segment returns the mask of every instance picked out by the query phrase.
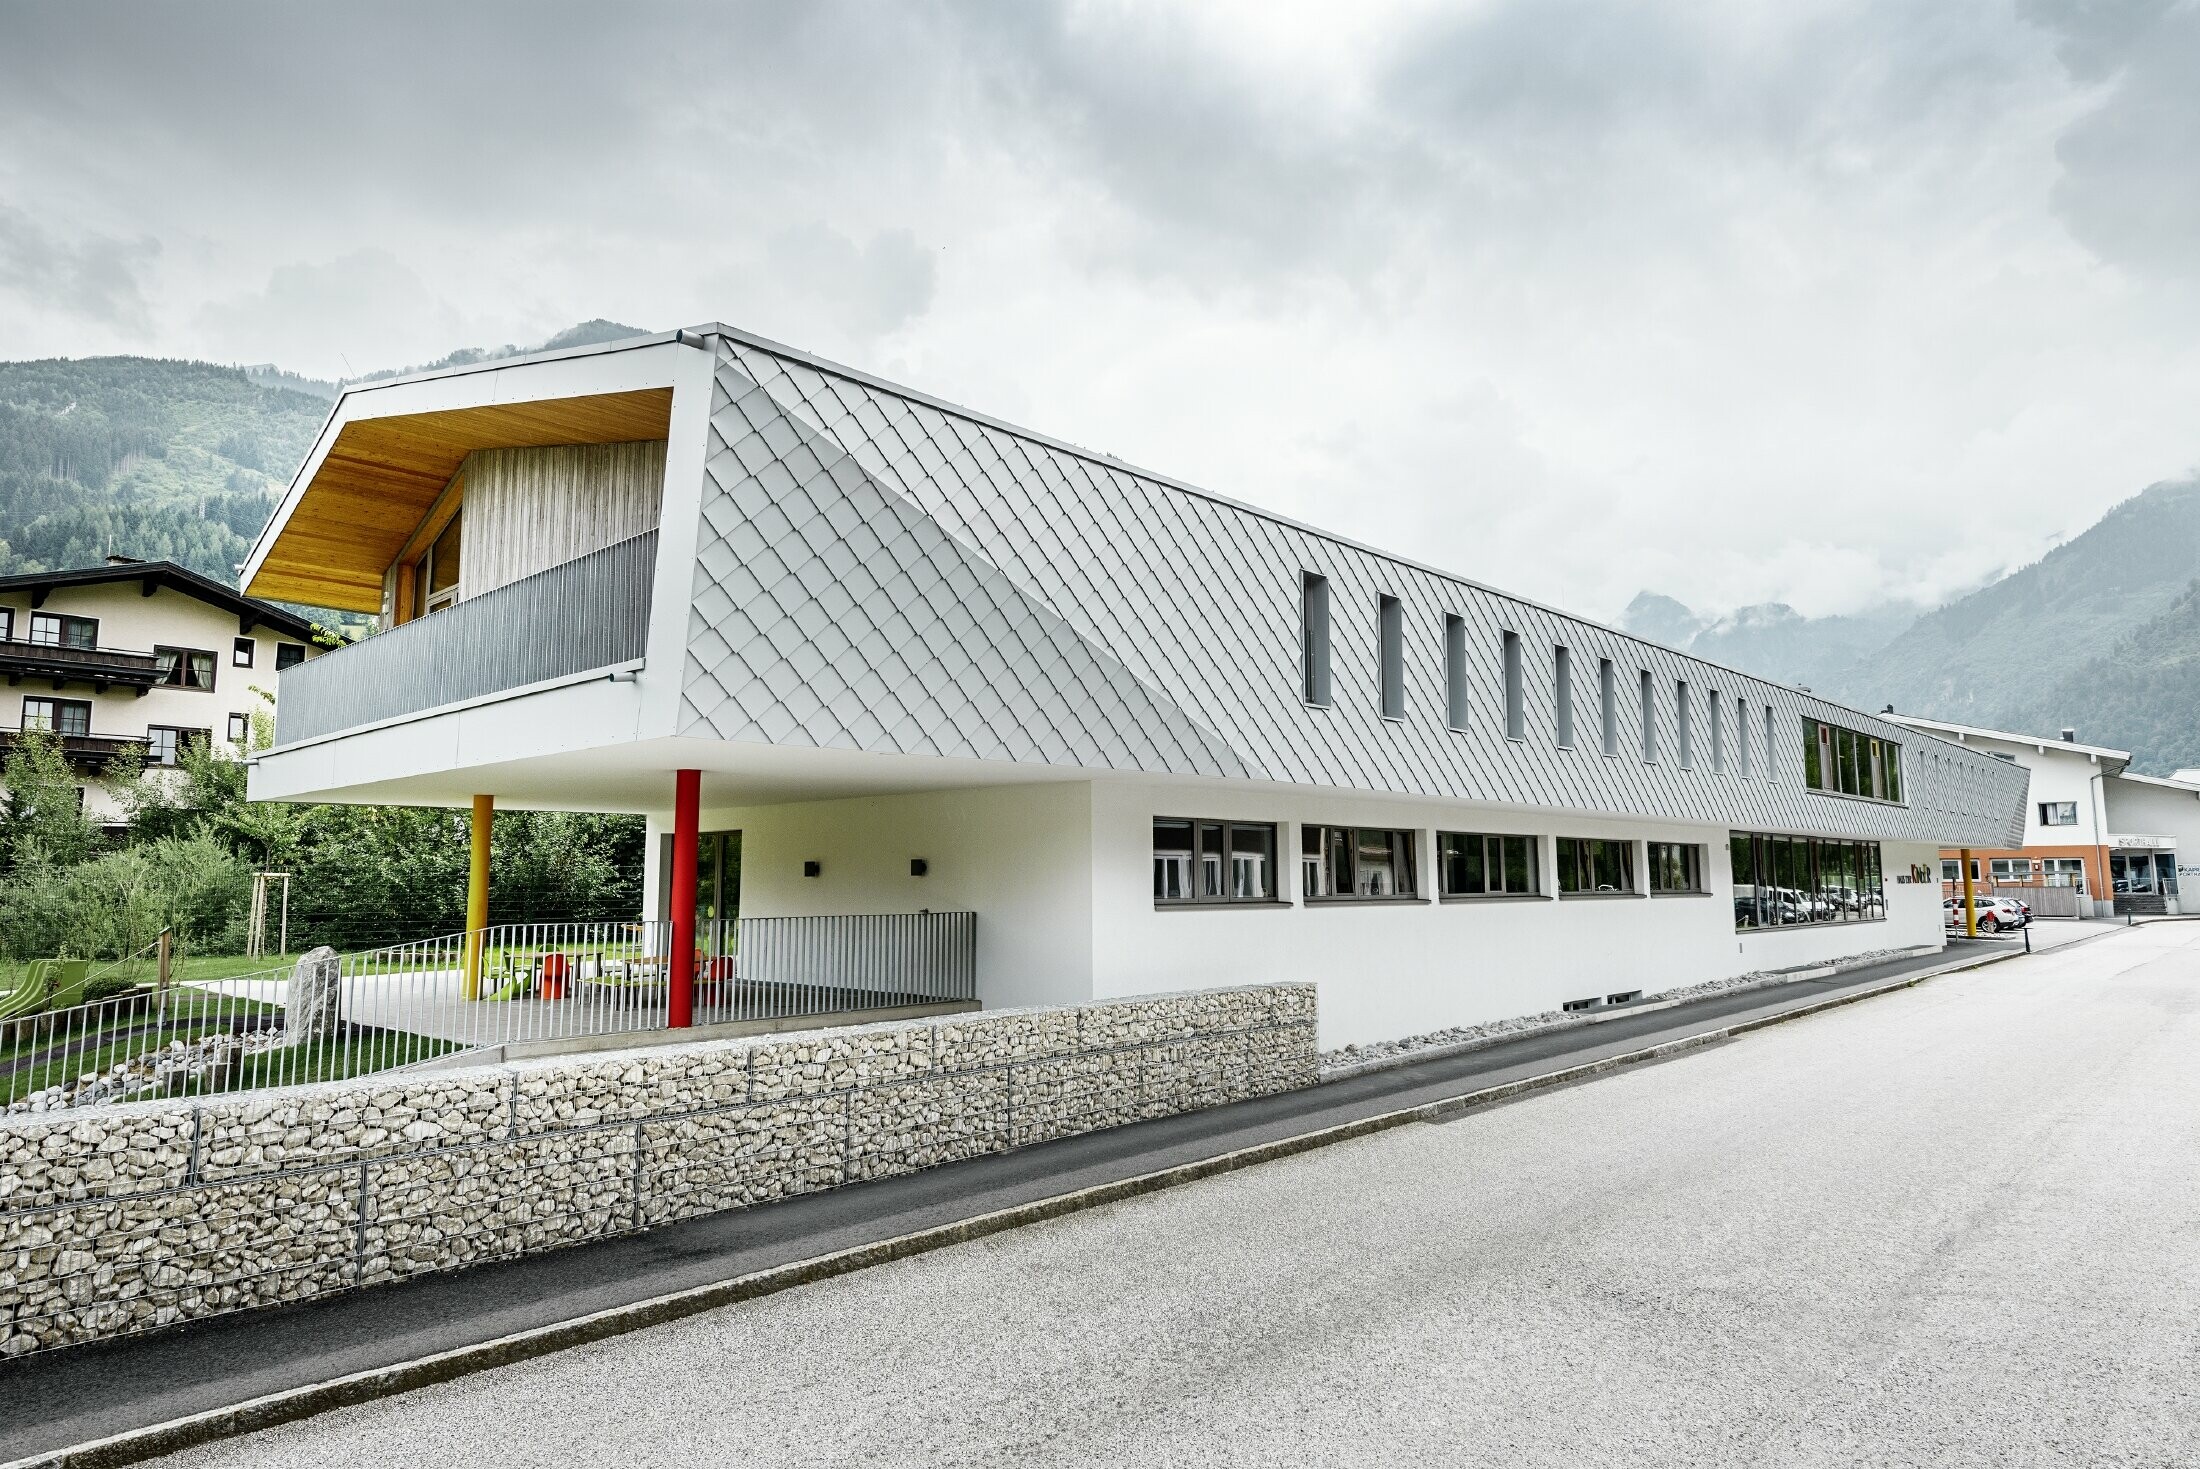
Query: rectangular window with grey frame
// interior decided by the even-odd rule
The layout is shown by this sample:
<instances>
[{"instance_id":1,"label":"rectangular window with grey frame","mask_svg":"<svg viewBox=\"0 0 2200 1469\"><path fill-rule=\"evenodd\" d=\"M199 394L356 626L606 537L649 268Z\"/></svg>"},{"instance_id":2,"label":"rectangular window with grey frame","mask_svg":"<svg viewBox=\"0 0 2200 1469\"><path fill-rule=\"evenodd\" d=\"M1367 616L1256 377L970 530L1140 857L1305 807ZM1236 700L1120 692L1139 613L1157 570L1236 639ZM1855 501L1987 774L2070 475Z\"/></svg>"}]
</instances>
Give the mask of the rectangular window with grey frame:
<instances>
[{"instance_id":1,"label":"rectangular window with grey frame","mask_svg":"<svg viewBox=\"0 0 2200 1469\"><path fill-rule=\"evenodd\" d=\"M1707 723L1710 731L1712 768L1715 774L1724 774L1726 769L1725 736L1721 693L1716 689L1707 691Z\"/></svg>"},{"instance_id":2,"label":"rectangular window with grey frame","mask_svg":"<svg viewBox=\"0 0 2200 1469\"><path fill-rule=\"evenodd\" d=\"M1692 708L1689 685L1685 680L1677 680L1675 688L1678 741L1678 763L1682 769L1692 769L1694 761Z\"/></svg>"},{"instance_id":3,"label":"rectangular window with grey frame","mask_svg":"<svg viewBox=\"0 0 2200 1469\"><path fill-rule=\"evenodd\" d=\"M1657 758L1655 689L1653 675L1647 670L1642 670L1639 675L1640 704L1642 743L1642 758L1645 763L1655 763Z\"/></svg>"},{"instance_id":4,"label":"rectangular window with grey frame","mask_svg":"<svg viewBox=\"0 0 2200 1469\"><path fill-rule=\"evenodd\" d=\"M1446 682L1447 727L1455 731L1464 731L1468 724L1468 705L1466 627L1464 619L1456 614L1447 614L1444 621L1444 643Z\"/></svg>"},{"instance_id":5,"label":"rectangular window with grey frame","mask_svg":"<svg viewBox=\"0 0 2200 1469\"><path fill-rule=\"evenodd\" d=\"M1326 708L1331 705L1329 583L1326 577L1308 571L1302 574L1302 699L1309 705Z\"/></svg>"},{"instance_id":6,"label":"rectangular window with grey frame","mask_svg":"<svg viewBox=\"0 0 2200 1469\"><path fill-rule=\"evenodd\" d=\"M1764 734L1763 757L1763 772L1767 782L1777 782L1776 738L1773 707L1768 704L1763 711Z\"/></svg>"},{"instance_id":7,"label":"rectangular window with grey frame","mask_svg":"<svg viewBox=\"0 0 2200 1469\"><path fill-rule=\"evenodd\" d=\"M1437 835L1437 864L1442 898L1497 896L1540 896L1536 857L1539 842L1534 836L1441 832Z\"/></svg>"},{"instance_id":8,"label":"rectangular window with grey frame","mask_svg":"<svg viewBox=\"0 0 2200 1469\"><path fill-rule=\"evenodd\" d=\"M1746 699L1738 699L1736 703L1736 729L1739 772L1744 779L1752 777L1752 743L1750 719L1750 707Z\"/></svg>"},{"instance_id":9,"label":"rectangular window with grey frame","mask_svg":"<svg viewBox=\"0 0 2200 1469\"><path fill-rule=\"evenodd\" d=\"M1601 659L1599 670L1601 733L1602 753L1607 757L1616 757L1618 752L1618 720L1615 667L1610 659Z\"/></svg>"},{"instance_id":10,"label":"rectangular window with grey frame","mask_svg":"<svg viewBox=\"0 0 2200 1469\"><path fill-rule=\"evenodd\" d=\"M1572 749L1574 742L1570 649L1561 645L1554 648L1554 711L1557 745L1561 748Z\"/></svg>"},{"instance_id":11,"label":"rectangular window with grey frame","mask_svg":"<svg viewBox=\"0 0 2200 1469\"><path fill-rule=\"evenodd\" d=\"M1379 655L1379 703L1382 717L1393 720L1404 719L1403 618L1402 604L1396 597L1384 594L1378 597Z\"/></svg>"},{"instance_id":12,"label":"rectangular window with grey frame","mask_svg":"<svg viewBox=\"0 0 2200 1469\"><path fill-rule=\"evenodd\" d=\"M1521 642L1517 634L1509 630L1502 633L1503 687L1507 739L1525 740L1524 680Z\"/></svg>"}]
</instances>

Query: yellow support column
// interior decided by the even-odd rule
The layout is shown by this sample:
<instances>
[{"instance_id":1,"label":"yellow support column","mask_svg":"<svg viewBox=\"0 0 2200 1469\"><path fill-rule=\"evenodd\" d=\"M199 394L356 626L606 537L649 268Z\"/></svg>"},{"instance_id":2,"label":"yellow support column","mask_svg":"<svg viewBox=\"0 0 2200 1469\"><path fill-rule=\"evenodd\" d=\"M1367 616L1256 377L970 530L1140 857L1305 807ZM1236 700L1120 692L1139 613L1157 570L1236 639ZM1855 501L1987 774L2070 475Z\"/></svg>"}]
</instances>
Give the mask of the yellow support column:
<instances>
[{"instance_id":1,"label":"yellow support column","mask_svg":"<svg viewBox=\"0 0 2200 1469\"><path fill-rule=\"evenodd\" d=\"M1958 849L1961 863L1963 924L1965 936L1976 939L1977 935L1971 849Z\"/></svg>"},{"instance_id":2,"label":"yellow support column","mask_svg":"<svg viewBox=\"0 0 2200 1469\"><path fill-rule=\"evenodd\" d=\"M488 925L489 859L494 807L494 795L476 795L472 802L471 846L467 905L463 995L466 1000L480 999L484 955L482 934Z\"/></svg>"}]
</instances>

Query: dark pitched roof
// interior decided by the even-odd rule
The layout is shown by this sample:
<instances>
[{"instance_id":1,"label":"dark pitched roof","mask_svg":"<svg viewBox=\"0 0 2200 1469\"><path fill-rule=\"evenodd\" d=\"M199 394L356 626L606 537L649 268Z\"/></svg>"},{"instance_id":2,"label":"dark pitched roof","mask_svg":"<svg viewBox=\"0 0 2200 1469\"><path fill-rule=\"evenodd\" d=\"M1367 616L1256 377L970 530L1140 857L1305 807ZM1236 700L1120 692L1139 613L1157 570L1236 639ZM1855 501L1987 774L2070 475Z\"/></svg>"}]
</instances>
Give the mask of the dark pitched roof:
<instances>
[{"instance_id":1,"label":"dark pitched roof","mask_svg":"<svg viewBox=\"0 0 2200 1469\"><path fill-rule=\"evenodd\" d=\"M98 566L0 576L0 592L30 591L34 607L52 590L62 587L137 582L148 596L159 590L170 590L238 615L241 627L249 625L310 642L314 631L309 621L268 602L256 599L172 561L118 561Z\"/></svg>"}]
</instances>

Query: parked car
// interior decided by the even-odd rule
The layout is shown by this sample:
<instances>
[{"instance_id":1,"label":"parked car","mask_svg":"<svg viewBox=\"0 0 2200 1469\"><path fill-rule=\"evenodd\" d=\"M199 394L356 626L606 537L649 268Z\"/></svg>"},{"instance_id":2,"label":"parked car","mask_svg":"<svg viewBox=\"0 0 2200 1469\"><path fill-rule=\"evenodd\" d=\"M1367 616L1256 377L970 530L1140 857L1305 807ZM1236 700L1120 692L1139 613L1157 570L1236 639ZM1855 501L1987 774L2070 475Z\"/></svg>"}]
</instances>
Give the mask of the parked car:
<instances>
[{"instance_id":1,"label":"parked car","mask_svg":"<svg viewBox=\"0 0 2200 1469\"><path fill-rule=\"evenodd\" d=\"M2022 929L2031 919L2023 905L2012 899L1979 895L1974 900L1977 930L1982 933L1993 933L2008 929ZM1952 930L1964 927L1960 898L1951 898L1944 901L1944 925Z\"/></svg>"}]
</instances>

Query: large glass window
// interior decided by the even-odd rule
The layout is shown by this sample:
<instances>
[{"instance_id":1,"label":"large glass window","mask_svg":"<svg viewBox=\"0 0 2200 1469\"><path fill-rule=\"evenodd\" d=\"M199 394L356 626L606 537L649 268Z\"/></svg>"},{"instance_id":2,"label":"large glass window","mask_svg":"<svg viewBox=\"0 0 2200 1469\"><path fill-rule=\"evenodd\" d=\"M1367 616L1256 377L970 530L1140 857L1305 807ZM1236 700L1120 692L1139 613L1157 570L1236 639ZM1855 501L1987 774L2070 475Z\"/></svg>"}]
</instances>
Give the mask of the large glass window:
<instances>
[{"instance_id":1,"label":"large glass window","mask_svg":"<svg viewBox=\"0 0 2200 1469\"><path fill-rule=\"evenodd\" d=\"M1302 889L1308 899L1405 898L1418 896L1413 831L1308 825L1302 829Z\"/></svg>"},{"instance_id":2,"label":"large glass window","mask_svg":"<svg viewBox=\"0 0 2200 1469\"><path fill-rule=\"evenodd\" d=\"M1156 903L1196 903L1277 902L1276 883L1277 830L1274 824L1186 818L1158 817L1153 822L1153 878Z\"/></svg>"},{"instance_id":3,"label":"large glass window","mask_svg":"<svg viewBox=\"0 0 2200 1469\"><path fill-rule=\"evenodd\" d=\"M1740 929L1782 927L1881 919L1886 914L1881 849L1877 843L1735 832L1729 838L1736 928Z\"/></svg>"},{"instance_id":4,"label":"large glass window","mask_svg":"<svg viewBox=\"0 0 2200 1469\"><path fill-rule=\"evenodd\" d=\"M1561 837L1556 840L1557 875L1560 895L1634 893L1633 842L1625 840Z\"/></svg>"},{"instance_id":5,"label":"large glass window","mask_svg":"<svg viewBox=\"0 0 2200 1469\"><path fill-rule=\"evenodd\" d=\"M1807 717L1803 719L1805 782L1813 790L1897 803L1902 800L1901 745Z\"/></svg>"},{"instance_id":6,"label":"large glass window","mask_svg":"<svg viewBox=\"0 0 2200 1469\"><path fill-rule=\"evenodd\" d=\"M1704 848L1697 844L1662 842L1647 843L1648 872L1650 888L1653 893L1667 894L1700 893L1705 891L1703 879Z\"/></svg>"},{"instance_id":7,"label":"large glass window","mask_svg":"<svg viewBox=\"0 0 2200 1469\"><path fill-rule=\"evenodd\" d=\"M1541 893L1536 868L1536 838L1530 836L1440 832L1437 836L1437 853L1441 896L1448 897L1535 895Z\"/></svg>"}]
</instances>

